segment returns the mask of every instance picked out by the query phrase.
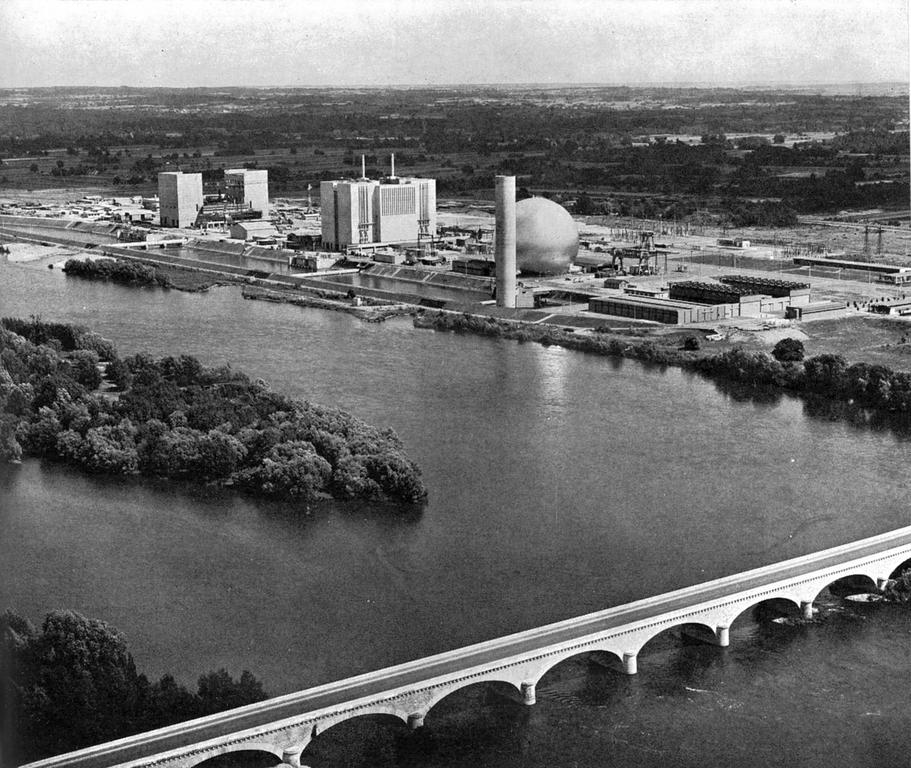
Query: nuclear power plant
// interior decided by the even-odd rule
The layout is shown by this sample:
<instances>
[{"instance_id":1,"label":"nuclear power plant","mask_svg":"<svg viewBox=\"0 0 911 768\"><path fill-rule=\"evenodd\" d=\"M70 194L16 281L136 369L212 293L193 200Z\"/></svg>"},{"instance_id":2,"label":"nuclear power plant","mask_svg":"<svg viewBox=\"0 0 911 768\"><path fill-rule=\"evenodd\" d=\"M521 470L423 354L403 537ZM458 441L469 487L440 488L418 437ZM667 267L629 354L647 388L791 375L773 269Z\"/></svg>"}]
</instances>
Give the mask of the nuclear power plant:
<instances>
[{"instance_id":1,"label":"nuclear power plant","mask_svg":"<svg viewBox=\"0 0 911 768\"><path fill-rule=\"evenodd\" d=\"M546 318L576 328L600 327L605 316L669 324L713 323L731 318L794 314L798 316L841 312L845 307L810 302L810 285L796 282L748 279L740 274L723 275L712 281L668 278L667 260L675 247L656 242L654 230L623 231L618 241L587 241L581 254L578 224L563 206L545 197L527 196L517 201L517 177L499 174L494 180L493 229L490 225L491 206L484 201L456 202L472 225L462 227L456 214L443 214L451 223L438 229L435 179L395 175L395 155L391 155L388 174L378 179L367 178L366 159L362 157L360 177L321 182L320 238L315 229L284 233L267 222L246 222L269 211L266 172L252 169L226 170L223 194L203 197L201 174L163 173L159 176L162 226L200 226L212 216L232 217L231 238L253 244L224 256L233 260L230 267L250 275L267 272L274 283L424 306L485 313L487 304L515 319ZM201 247L208 269L226 246L185 245L186 252ZM750 247L747 241L720 240L718 245L738 251ZM688 265L679 262L675 271L685 273Z\"/></svg>"}]
</instances>

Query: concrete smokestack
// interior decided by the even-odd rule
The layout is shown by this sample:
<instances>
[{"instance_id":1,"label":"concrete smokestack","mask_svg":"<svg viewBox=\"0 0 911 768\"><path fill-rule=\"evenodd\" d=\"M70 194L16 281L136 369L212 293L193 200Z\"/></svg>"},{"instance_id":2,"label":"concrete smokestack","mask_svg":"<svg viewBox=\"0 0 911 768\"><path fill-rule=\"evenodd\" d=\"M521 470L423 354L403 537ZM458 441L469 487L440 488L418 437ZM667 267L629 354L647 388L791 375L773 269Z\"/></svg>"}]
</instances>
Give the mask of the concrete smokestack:
<instances>
[{"instance_id":1,"label":"concrete smokestack","mask_svg":"<svg viewBox=\"0 0 911 768\"><path fill-rule=\"evenodd\" d=\"M516 304L516 200L514 176L496 176L495 185L495 235L496 299L497 306L514 308Z\"/></svg>"},{"instance_id":2,"label":"concrete smokestack","mask_svg":"<svg viewBox=\"0 0 911 768\"><path fill-rule=\"evenodd\" d=\"M390 161L391 167L390 174L390 178L396 178L395 175L395 157L393 152L391 155Z\"/></svg>"}]
</instances>

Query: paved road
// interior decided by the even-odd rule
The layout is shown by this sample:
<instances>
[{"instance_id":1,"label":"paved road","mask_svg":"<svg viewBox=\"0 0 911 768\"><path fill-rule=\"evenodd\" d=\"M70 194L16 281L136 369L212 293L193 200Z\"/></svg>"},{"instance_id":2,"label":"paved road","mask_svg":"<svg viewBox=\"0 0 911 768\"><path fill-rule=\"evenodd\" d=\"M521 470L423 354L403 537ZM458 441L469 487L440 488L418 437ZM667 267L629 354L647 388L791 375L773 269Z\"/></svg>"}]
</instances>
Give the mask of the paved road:
<instances>
[{"instance_id":1,"label":"paved road","mask_svg":"<svg viewBox=\"0 0 911 768\"><path fill-rule=\"evenodd\" d=\"M795 578L891 549L911 545L911 526L848 545L813 554L580 617L479 644L264 702L251 711L237 710L123 740L123 746L104 745L42 761L32 766L72 766L76 768L106 768L233 733L254 728L328 707L340 707L348 702L403 687L421 688L424 681L526 654L640 621L659 618L667 614L778 582Z\"/></svg>"}]
</instances>

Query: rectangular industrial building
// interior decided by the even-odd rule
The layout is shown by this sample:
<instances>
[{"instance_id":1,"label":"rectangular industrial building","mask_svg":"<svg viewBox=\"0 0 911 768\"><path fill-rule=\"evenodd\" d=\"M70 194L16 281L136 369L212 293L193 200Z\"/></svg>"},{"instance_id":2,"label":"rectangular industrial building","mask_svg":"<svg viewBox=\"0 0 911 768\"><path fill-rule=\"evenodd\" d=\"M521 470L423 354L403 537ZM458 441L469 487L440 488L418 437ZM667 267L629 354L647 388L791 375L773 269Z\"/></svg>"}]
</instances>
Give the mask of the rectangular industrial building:
<instances>
[{"instance_id":1,"label":"rectangular industrial building","mask_svg":"<svg viewBox=\"0 0 911 768\"><path fill-rule=\"evenodd\" d=\"M622 296L624 297L594 297L589 300L589 311L608 315L669 324L685 324L695 322L716 320L717 306L702 306L688 303L637 297Z\"/></svg>"},{"instance_id":2,"label":"rectangular industrial building","mask_svg":"<svg viewBox=\"0 0 911 768\"><path fill-rule=\"evenodd\" d=\"M246 241L255 240L273 240L278 234L277 230L270 222L258 220L252 221L242 221L233 223L230 228L230 235L232 239L237 239Z\"/></svg>"},{"instance_id":3,"label":"rectangular industrial building","mask_svg":"<svg viewBox=\"0 0 911 768\"><path fill-rule=\"evenodd\" d=\"M324 246L333 250L341 250L349 246L373 243L405 243L418 242L423 238L430 239L436 232L436 188L434 179L389 177L381 181L366 179L325 181L320 184L322 239Z\"/></svg>"},{"instance_id":4,"label":"rectangular industrial building","mask_svg":"<svg viewBox=\"0 0 911 768\"><path fill-rule=\"evenodd\" d=\"M745 317L754 317L767 313L788 311L791 304L790 298L776 298L755 295L739 296L735 301L711 304L684 301L673 297L666 299L626 295L611 297L594 297L589 300L589 311L610 315L670 324L711 323L728 318Z\"/></svg>"},{"instance_id":5,"label":"rectangular industrial building","mask_svg":"<svg viewBox=\"0 0 911 768\"><path fill-rule=\"evenodd\" d=\"M182 228L191 226L196 223L198 214L204 203L202 177L201 173L193 173L185 174L177 170L176 172L162 172L158 174L159 213L161 226Z\"/></svg>"},{"instance_id":6,"label":"rectangular industrial building","mask_svg":"<svg viewBox=\"0 0 911 768\"><path fill-rule=\"evenodd\" d=\"M242 206L247 209L260 212L263 219L269 217L268 171L256 169L231 169L224 172L225 194L228 201L234 204Z\"/></svg>"},{"instance_id":7,"label":"rectangular industrial building","mask_svg":"<svg viewBox=\"0 0 911 768\"><path fill-rule=\"evenodd\" d=\"M741 297L747 295L752 292L734 286L730 286L718 283L713 283L694 281L682 281L669 284L669 297L673 300L710 304L737 303Z\"/></svg>"},{"instance_id":8,"label":"rectangular industrial building","mask_svg":"<svg viewBox=\"0 0 911 768\"><path fill-rule=\"evenodd\" d=\"M802 256L791 259L796 266L814 266L838 269L849 269L887 274L906 274L911 272L911 268L897 265L872 262L866 262L819 257Z\"/></svg>"},{"instance_id":9,"label":"rectangular industrial building","mask_svg":"<svg viewBox=\"0 0 911 768\"><path fill-rule=\"evenodd\" d=\"M807 321L808 320L816 320L843 316L846 312L846 305L843 303L824 301L798 306L791 306L786 309L786 318L790 319Z\"/></svg>"},{"instance_id":10,"label":"rectangular industrial building","mask_svg":"<svg viewBox=\"0 0 911 768\"><path fill-rule=\"evenodd\" d=\"M804 293L809 294L811 287L810 283L745 275L724 275L717 278L719 282L744 291L750 294L760 294L775 297L793 297Z\"/></svg>"},{"instance_id":11,"label":"rectangular industrial building","mask_svg":"<svg viewBox=\"0 0 911 768\"><path fill-rule=\"evenodd\" d=\"M904 316L911 315L911 300L905 299L895 299L876 302L870 305L869 311L876 314L880 314Z\"/></svg>"}]
</instances>

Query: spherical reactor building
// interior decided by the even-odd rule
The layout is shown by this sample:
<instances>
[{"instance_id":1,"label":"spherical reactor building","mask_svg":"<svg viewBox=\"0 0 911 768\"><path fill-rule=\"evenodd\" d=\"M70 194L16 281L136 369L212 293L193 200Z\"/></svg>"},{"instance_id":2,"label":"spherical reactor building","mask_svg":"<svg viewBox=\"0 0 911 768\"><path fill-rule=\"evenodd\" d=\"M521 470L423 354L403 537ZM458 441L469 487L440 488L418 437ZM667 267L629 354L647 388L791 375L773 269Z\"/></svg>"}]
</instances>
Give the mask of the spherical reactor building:
<instances>
[{"instance_id":1,"label":"spherical reactor building","mask_svg":"<svg viewBox=\"0 0 911 768\"><path fill-rule=\"evenodd\" d=\"M578 253L579 241L577 225L568 212L560 205L543 197L533 197L519 201L516 205L516 247L517 267L522 273L539 274L560 274L566 272Z\"/></svg>"}]
</instances>

